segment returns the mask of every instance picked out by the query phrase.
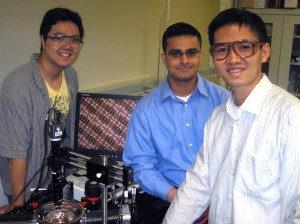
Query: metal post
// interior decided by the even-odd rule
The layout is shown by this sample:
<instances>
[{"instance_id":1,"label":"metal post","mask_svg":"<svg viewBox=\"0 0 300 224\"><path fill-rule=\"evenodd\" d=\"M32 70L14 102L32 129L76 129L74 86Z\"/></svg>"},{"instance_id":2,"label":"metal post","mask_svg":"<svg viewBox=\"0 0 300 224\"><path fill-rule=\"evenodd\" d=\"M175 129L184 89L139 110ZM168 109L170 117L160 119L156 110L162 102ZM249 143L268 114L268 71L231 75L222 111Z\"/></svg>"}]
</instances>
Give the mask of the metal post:
<instances>
[{"instance_id":1,"label":"metal post","mask_svg":"<svg viewBox=\"0 0 300 224\"><path fill-rule=\"evenodd\" d=\"M102 217L102 224L107 224L107 186L104 184L100 183L101 191L102 198L101 201Z\"/></svg>"}]
</instances>

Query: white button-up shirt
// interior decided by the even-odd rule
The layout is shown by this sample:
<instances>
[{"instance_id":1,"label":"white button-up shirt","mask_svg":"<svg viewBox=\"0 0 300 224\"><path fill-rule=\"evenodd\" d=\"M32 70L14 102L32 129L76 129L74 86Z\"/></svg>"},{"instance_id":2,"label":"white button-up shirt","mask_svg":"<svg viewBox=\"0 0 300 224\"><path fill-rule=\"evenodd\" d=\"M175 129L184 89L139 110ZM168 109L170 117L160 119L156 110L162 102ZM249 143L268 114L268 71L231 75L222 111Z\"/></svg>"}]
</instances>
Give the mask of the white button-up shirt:
<instances>
[{"instance_id":1,"label":"white button-up shirt","mask_svg":"<svg viewBox=\"0 0 300 224\"><path fill-rule=\"evenodd\" d=\"M216 109L207 123L205 129L203 150L200 150L194 164L187 173L186 179L180 187L177 194L166 215L164 223L176 224L183 223L193 223L210 204L209 223L262 224L297 223L297 217L300 191L299 187L300 167L300 100L273 84L264 75L261 80L253 90L241 107L235 106L232 95L227 102Z\"/></svg>"}]
</instances>

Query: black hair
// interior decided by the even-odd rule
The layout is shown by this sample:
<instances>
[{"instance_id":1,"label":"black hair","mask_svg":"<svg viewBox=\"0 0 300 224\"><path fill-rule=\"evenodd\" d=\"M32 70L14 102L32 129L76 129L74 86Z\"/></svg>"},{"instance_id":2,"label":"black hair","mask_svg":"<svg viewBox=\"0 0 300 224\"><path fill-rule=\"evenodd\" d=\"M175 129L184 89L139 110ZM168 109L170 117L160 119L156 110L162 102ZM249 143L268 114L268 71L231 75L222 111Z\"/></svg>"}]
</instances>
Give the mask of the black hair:
<instances>
[{"instance_id":1,"label":"black hair","mask_svg":"<svg viewBox=\"0 0 300 224\"><path fill-rule=\"evenodd\" d=\"M214 45L214 35L217 30L222 27L226 25L233 24L237 24L241 27L242 26L248 26L252 32L254 32L257 37L259 42L266 43L267 41L267 32L265 24L261 18L256 14L248 11L244 9L231 8L223 11L218 14L211 22L208 27L208 33L210 45Z\"/></svg>"},{"instance_id":2,"label":"black hair","mask_svg":"<svg viewBox=\"0 0 300 224\"><path fill-rule=\"evenodd\" d=\"M167 45L167 39L172 37L181 36L185 35L196 36L199 42L200 48L202 44L202 40L200 32L194 27L191 25L183 22L179 22L169 26L165 31L162 38L162 47L164 52L166 51Z\"/></svg>"},{"instance_id":3,"label":"black hair","mask_svg":"<svg viewBox=\"0 0 300 224\"><path fill-rule=\"evenodd\" d=\"M40 35L44 37L46 39L47 34L49 33L53 25L57 24L58 22L65 21L70 21L77 25L80 35L80 39L83 39L84 35L84 29L82 24L82 20L79 14L66 8L62 8L58 7L54 8L47 11L44 16L40 26ZM42 45L41 47L41 53L42 51Z\"/></svg>"}]
</instances>

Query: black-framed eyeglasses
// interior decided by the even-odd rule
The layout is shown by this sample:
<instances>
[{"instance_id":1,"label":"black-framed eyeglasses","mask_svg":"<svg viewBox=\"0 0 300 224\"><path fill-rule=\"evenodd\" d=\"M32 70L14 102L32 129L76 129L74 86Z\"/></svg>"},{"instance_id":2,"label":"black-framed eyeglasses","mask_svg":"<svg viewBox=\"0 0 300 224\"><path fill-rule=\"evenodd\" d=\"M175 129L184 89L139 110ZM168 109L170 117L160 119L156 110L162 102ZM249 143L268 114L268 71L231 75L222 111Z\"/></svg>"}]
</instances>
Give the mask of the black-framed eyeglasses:
<instances>
[{"instance_id":1,"label":"black-framed eyeglasses","mask_svg":"<svg viewBox=\"0 0 300 224\"><path fill-rule=\"evenodd\" d=\"M191 58L194 57L199 53L201 53L201 51L197 49L188 49L184 52L180 51L182 50L178 50L172 49L174 50L170 50L167 54L173 58L179 58L183 56L184 53L187 57Z\"/></svg>"},{"instance_id":2,"label":"black-framed eyeglasses","mask_svg":"<svg viewBox=\"0 0 300 224\"><path fill-rule=\"evenodd\" d=\"M82 47L80 46L84 43L83 42L80 38L71 36L62 35L52 36L47 35L44 37L51 39L53 42L54 43L58 45L62 44L66 42L70 43L73 47Z\"/></svg>"},{"instance_id":3,"label":"black-framed eyeglasses","mask_svg":"<svg viewBox=\"0 0 300 224\"><path fill-rule=\"evenodd\" d=\"M246 58L251 56L255 54L255 46L260 46L266 44L264 43L249 39L245 39L245 40L236 41L232 42L220 43L213 44L209 50L214 60L221 60L226 59L229 53L229 48L231 47L235 53L237 55L241 58Z\"/></svg>"}]
</instances>

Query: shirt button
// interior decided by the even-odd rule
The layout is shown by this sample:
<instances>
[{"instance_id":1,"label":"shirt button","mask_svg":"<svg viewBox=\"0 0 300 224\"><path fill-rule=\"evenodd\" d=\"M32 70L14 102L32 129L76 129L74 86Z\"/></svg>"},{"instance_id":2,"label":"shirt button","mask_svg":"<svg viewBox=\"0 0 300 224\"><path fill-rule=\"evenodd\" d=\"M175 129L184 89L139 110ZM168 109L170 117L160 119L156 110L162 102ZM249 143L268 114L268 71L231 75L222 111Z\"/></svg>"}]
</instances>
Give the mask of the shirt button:
<instances>
[{"instance_id":1,"label":"shirt button","mask_svg":"<svg viewBox=\"0 0 300 224\"><path fill-rule=\"evenodd\" d=\"M189 105L185 104L183 105L186 107Z\"/></svg>"},{"instance_id":2,"label":"shirt button","mask_svg":"<svg viewBox=\"0 0 300 224\"><path fill-rule=\"evenodd\" d=\"M189 146L192 147L192 143L190 143Z\"/></svg>"},{"instance_id":3,"label":"shirt button","mask_svg":"<svg viewBox=\"0 0 300 224\"><path fill-rule=\"evenodd\" d=\"M189 123L186 123L186 126L189 127L190 126Z\"/></svg>"}]
</instances>

